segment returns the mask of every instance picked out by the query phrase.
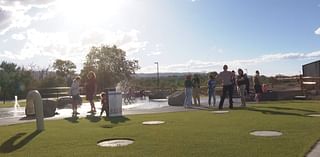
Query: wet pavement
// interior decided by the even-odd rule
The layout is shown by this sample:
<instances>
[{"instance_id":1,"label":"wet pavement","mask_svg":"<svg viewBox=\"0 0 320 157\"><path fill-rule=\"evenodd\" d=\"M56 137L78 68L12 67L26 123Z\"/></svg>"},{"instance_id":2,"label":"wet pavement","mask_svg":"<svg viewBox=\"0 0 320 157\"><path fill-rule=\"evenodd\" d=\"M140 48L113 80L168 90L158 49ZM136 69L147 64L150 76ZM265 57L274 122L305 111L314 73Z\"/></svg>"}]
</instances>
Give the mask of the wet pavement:
<instances>
[{"instance_id":1,"label":"wet pavement","mask_svg":"<svg viewBox=\"0 0 320 157\"><path fill-rule=\"evenodd\" d=\"M133 103L129 104L122 103L122 115L146 114L159 113L169 112L173 112L190 111L200 109L207 109L207 98L201 98L201 107L195 107L187 110L182 106L169 106L167 99L157 99L149 100L148 98L142 99L137 98ZM22 123L36 121L32 118L27 118L25 115L25 108L23 107L16 108L12 107L13 108L0 108L0 125L9 125L18 123ZM45 120L52 120L61 119L69 117L72 117L72 112L71 105L67 105L65 108L56 110L56 115L52 117L46 117ZM90 103L85 103L78 107L78 113L79 113L78 117L85 117L92 114L87 112L90 111ZM95 116L100 116L101 106L100 102L94 102L97 109ZM240 99L234 99L234 105L235 107L240 105ZM228 99L226 99L224 106L226 109L228 106ZM219 102L219 99L216 100ZM105 116L105 113L102 115Z\"/></svg>"}]
</instances>

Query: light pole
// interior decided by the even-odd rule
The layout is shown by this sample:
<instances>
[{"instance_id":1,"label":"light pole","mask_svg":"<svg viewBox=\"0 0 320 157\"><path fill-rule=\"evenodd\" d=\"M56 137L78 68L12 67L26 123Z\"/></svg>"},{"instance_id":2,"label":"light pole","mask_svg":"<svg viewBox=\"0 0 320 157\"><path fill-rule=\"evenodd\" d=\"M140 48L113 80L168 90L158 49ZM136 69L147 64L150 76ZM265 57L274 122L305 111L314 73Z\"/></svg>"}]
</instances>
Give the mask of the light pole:
<instances>
[{"instance_id":1,"label":"light pole","mask_svg":"<svg viewBox=\"0 0 320 157\"><path fill-rule=\"evenodd\" d=\"M154 62L157 66L157 87L159 91L159 63L158 62Z\"/></svg>"}]
</instances>

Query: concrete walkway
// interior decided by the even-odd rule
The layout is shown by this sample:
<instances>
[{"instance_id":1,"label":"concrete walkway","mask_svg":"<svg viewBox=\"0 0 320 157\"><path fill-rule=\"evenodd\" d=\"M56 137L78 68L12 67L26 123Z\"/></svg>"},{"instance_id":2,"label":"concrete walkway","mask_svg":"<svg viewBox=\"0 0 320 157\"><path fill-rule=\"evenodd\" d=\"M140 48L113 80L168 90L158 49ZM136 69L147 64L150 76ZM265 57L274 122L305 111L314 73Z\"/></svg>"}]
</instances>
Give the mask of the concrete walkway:
<instances>
[{"instance_id":1,"label":"concrete walkway","mask_svg":"<svg viewBox=\"0 0 320 157\"><path fill-rule=\"evenodd\" d=\"M208 109L206 104L208 98L202 98L201 101L202 107L197 107L186 109L182 106L169 106L166 99L152 100L145 99L145 100L138 99L133 103L128 105L122 104L122 115L126 115L147 114L162 113L175 112L190 111L202 109ZM25 118L25 108L23 107L16 109L13 107L11 108L0 108L0 125L10 125L14 124L32 122L36 119ZM72 116L72 112L71 105L67 105L65 108L55 110L58 114L53 117L48 117L44 120L54 120L67 118ZM78 109L79 115L77 116L81 118L92 114L87 112L90 111L90 103L83 103ZM95 116L100 116L101 106L100 102L94 102L97 109ZM234 106L236 107L240 105L240 100L234 98ZM224 106L227 107L228 101L227 99ZM216 101L219 102L219 99Z\"/></svg>"},{"instance_id":2,"label":"concrete walkway","mask_svg":"<svg viewBox=\"0 0 320 157\"><path fill-rule=\"evenodd\" d=\"M165 107L149 109L132 109L128 110L124 109L122 114L125 116L126 115L147 114L160 113L177 112L188 111L197 110L195 109L185 109L184 107L178 106L165 106ZM36 120L33 118L27 118L24 116L24 112L23 111L23 115L20 114L20 111L18 111L18 115L16 116L4 117L0 118L0 126L7 125L19 124L20 123L34 122ZM52 117L46 117L45 120L55 120L67 118L72 116L72 109L68 108L64 109L58 109L57 112L58 114ZM89 104L83 104L78 110L79 114L77 117L82 118L92 114L87 112L91 109ZM98 107L95 116L100 116L100 109L102 109ZM24 110L24 106L20 109L24 111ZM105 116L105 113L102 115ZM5 108L8 109L10 108Z\"/></svg>"},{"instance_id":3,"label":"concrete walkway","mask_svg":"<svg viewBox=\"0 0 320 157\"><path fill-rule=\"evenodd\" d=\"M312 149L306 156L307 157L320 157L320 141L318 141L314 147Z\"/></svg>"}]
</instances>

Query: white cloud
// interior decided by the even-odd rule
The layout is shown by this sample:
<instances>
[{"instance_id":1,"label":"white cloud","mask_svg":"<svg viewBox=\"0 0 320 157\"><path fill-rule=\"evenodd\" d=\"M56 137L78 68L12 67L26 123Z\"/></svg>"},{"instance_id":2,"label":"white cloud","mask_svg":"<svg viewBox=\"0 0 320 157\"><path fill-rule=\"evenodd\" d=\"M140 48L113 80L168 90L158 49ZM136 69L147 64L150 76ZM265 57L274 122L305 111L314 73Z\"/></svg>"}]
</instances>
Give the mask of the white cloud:
<instances>
[{"instance_id":1,"label":"white cloud","mask_svg":"<svg viewBox=\"0 0 320 157\"><path fill-rule=\"evenodd\" d=\"M8 51L0 52L0 57L5 58L23 61L25 62L34 58L42 57L49 61L50 60L61 59L74 61L78 68L82 67L85 57L89 50L93 46L99 46L103 44L111 45L116 44L117 46L130 54L138 52L145 47L147 42L140 41L138 37L138 31L132 30L127 32L121 31L113 32L101 29L96 29L96 31L92 31L83 33L80 38L76 38L71 34L67 32L58 32L52 33L44 32L40 32L34 29L30 29L25 32L18 34L12 35L12 38L18 40L25 40L25 44L21 50L14 52Z\"/></svg>"},{"instance_id":2,"label":"white cloud","mask_svg":"<svg viewBox=\"0 0 320 157\"><path fill-rule=\"evenodd\" d=\"M318 35L320 35L320 26L316 31L315 29L315 34Z\"/></svg>"},{"instance_id":3,"label":"white cloud","mask_svg":"<svg viewBox=\"0 0 320 157\"><path fill-rule=\"evenodd\" d=\"M98 46L102 44L107 44L111 46L116 45L120 48L127 52L127 55L132 55L141 51L145 48L148 42L146 41L140 41L138 37L138 36L140 32L136 30L132 30L127 32L121 31L113 32L106 30L101 29L97 28L99 29L95 29L85 32L82 36L81 43L85 45L93 46L94 45Z\"/></svg>"},{"instance_id":4,"label":"white cloud","mask_svg":"<svg viewBox=\"0 0 320 157\"><path fill-rule=\"evenodd\" d=\"M53 33L45 33L39 32L34 29L28 29L24 34L26 35L20 34L16 34L12 35L12 38L19 40L25 39L26 41L22 49L18 52L12 53L14 52L5 51L4 53L0 53L1 56L8 58L14 58L20 60L24 60L32 58L36 56L43 56L47 58L64 58L62 59L71 58L77 55L74 55L79 52L78 50L82 48L80 43L71 43L69 37L68 33L61 32Z\"/></svg>"},{"instance_id":5,"label":"white cloud","mask_svg":"<svg viewBox=\"0 0 320 157\"><path fill-rule=\"evenodd\" d=\"M191 0L191 2L194 2L199 1L201 0Z\"/></svg>"},{"instance_id":6,"label":"white cloud","mask_svg":"<svg viewBox=\"0 0 320 157\"><path fill-rule=\"evenodd\" d=\"M7 31L12 22L12 13L8 11L4 10L1 7L0 9L0 31Z\"/></svg>"},{"instance_id":7,"label":"white cloud","mask_svg":"<svg viewBox=\"0 0 320 157\"><path fill-rule=\"evenodd\" d=\"M26 38L24 34L20 33L21 34L13 34L11 35L12 39L17 40L24 40Z\"/></svg>"},{"instance_id":8,"label":"white cloud","mask_svg":"<svg viewBox=\"0 0 320 157\"><path fill-rule=\"evenodd\" d=\"M146 55L148 56L157 56L162 54L162 52L160 51L154 51L156 52L152 52L148 54Z\"/></svg>"},{"instance_id":9,"label":"white cloud","mask_svg":"<svg viewBox=\"0 0 320 157\"><path fill-rule=\"evenodd\" d=\"M265 55L256 58L239 60L223 61L215 61L215 62L196 60L190 60L184 64L183 64L161 65L161 71L164 72L189 72L212 71L215 69L220 71L221 70L223 65L225 64L229 65L230 69L235 69L241 67L245 67L255 65L260 65L266 63L270 63L275 61L304 59L308 59L319 58L320 56L320 51L314 51L316 52L304 53L280 53ZM145 66L147 67L143 67L138 71L141 72L154 72L154 66Z\"/></svg>"},{"instance_id":10,"label":"white cloud","mask_svg":"<svg viewBox=\"0 0 320 157\"><path fill-rule=\"evenodd\" d=\"M14 28L24 28L28 27L31 23L32 21L39 20L43 20L52 17L52 12L49 12L49 14L45 12L41 13L36 13L38 14L34 17L29 16L27 13L30 9L35 8L46 8L50 6L56 0L40 0L42 1L34 0L1 0L0 3L0 35L2 35Z\"/></svg>"},{"instance_id":11,"label":"white cloud","mask_svg":"<svg viewBox=\"0 0 320 157\"><path fill-rule=\"evenodd\" d=\"M5 6L27 6L25 7L30 6L45 6L54 1L56 0L1 0L0 5Z\"/></svg>"},{"instance_id":12,"label":"white cloud","mask_svg":"<svg viewBox=\"0 0 320 157\"><path fill-rule=\"evenodd\" d=\"M155 44L153 50L151 52L147 53L147 56L157 56L163 54L162 47L163 47L162 44Z\"/></svg>"},{"instance_id":13,"label":"white cloud","mask_svg":"<svg viewBox=\"0 0 320 157\"><path fill-rule=\"evenodd\" d=\"M0 53L0 57L3 58L16 59L19 57L13 53L9 51L5 51L2 53Z\"/></svg>"}]
</instances>

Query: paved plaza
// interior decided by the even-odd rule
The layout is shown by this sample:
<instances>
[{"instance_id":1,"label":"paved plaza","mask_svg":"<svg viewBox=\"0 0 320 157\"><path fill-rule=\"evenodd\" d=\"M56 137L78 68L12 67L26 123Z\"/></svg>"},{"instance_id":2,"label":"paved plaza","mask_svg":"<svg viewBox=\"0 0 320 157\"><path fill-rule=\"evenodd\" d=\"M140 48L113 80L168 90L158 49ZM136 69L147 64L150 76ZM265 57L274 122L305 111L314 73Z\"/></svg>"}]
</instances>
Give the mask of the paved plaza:
<instances>
[{"instance_id":1,"label":"paved plaza","mask_svg":"<svg viewBox=\"0 0 320 157\"><path fill-rule=\"evenodd\" d=\"M137 98L134 103L128 104L122 103L122 115L146 114L158 113L171 112L175 112L190 111L200 109L208 109L207 102L207 98L201 98L201 107L196 106L192 108L186 109L182 106L169 106L167 99L158 99L150 100L147 98L142 100L142 99ZM31 118L27 118L25 115L25 107L16 108L12 107L10 108L0 108L0 125L9 125L19 123L23 123L35 121L35 119ZM66 118L72 116L71 103L63 108L56 110L56 115L52 117L46 117L45 120L53 120ZM79 113L78 117L85 117L92 114L87 112L90 111L90 103L84 103L77 108ZM97 109L95 116L100 116L101 106L100 102L95 102ZM234 107L240 106L240 100L236 98L234 100ZM224 107L228 109L228 102L226 99ZM219 102L219 98L217 98L217 102Z\"/></svg>"}]
</instances>

